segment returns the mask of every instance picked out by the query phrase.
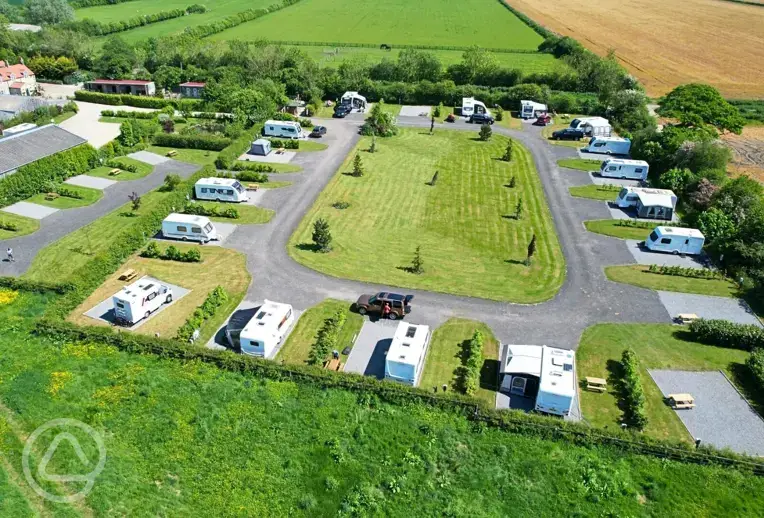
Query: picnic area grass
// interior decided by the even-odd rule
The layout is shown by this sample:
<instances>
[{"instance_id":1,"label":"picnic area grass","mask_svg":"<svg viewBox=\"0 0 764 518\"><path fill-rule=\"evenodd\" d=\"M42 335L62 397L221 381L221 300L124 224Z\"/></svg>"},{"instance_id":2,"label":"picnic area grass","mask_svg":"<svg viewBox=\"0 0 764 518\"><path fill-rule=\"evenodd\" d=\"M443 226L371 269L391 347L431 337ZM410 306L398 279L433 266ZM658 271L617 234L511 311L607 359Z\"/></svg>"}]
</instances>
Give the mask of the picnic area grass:
<instances>
[{"instance_id":1,"label":"picnic area grass","mask_svg":"<svg viewBox=\"0 0 764 518\"><path fill-rule=\"evenodd\" d=\"M260 189L276 189L292 185L292 182L288 181L270 181L265 183L251 182L244 182L247 183L253 183L258 185Z\"/></svg>"},{"instance_id":2,"label":"picnic area grass","mask_svg":"<svg viewBox=\"0 0 764 518\"><path fill-rule=\"evenodd\" d=\"M155 146L150 146L145 150L162 156L167 156L167 153L172 150L176 151L176 155L171 158L183 162L201 165L213 165L218 155L218 152L205 150L178 148Z\"/></svg>"},{"instance_id":3,"label":"picnic area grass","mask_svg":"<svg viewBox=\"0 0 764 518\"><path fill-rule=\"evenodd\" d=\"M117 175L111 175L111 171L119 167L101 166L93 169L87 172L86 175L117 181L129 181L142 178L153 172L154 166L125 156L114 158L121 163L126 164L133 165L138 168L137 172L131 172L125 169L119 168L121 172Z\"/></svg>"},{"instance_id":4,"label":"picnic area grass","mask_svg":"<svg viewBox=\"0 0 764 518\"><path fill-rule=\"evenodd\" d=\"M60 124L76 115L76 113L71 111L67 111L53 117L52 119L54 124Z\"/></svg>"},{"instance_id":5,"label":"picnic area grass","mask_svg":"<svg viewBox=\"0 0 764 518\"><path fill-rule=\"evenodd\" d=\"M73 197L62 196L49 200L46 199L46 193L40 193L28 199L27 201L33 203L59 209L64 209L80 207L90 205L101 199L103 195L103 191L96 189L67 184L62 185L66 190L73 191L82 196L82 199L72 198Z\"/></svg>"},{"instance_id":6,"label":"picnic area grass","mask_svg":"<svg viewBox=\"0 0 764 518\"><path fill-rule=\"evenodd\" d=\"M30 279L57 282L65 282L69 280L74 272L92 259L94 255L106 251L123 232L140 219L131 215L131 203L128 202L114 211L71 233L41 250L34 259L30 268L24 276ZM156 207L169 193L158 191L153 191L141 196L142 203L136 214L142 215L152 212Z\"/></svg>"},{"instance_id":7,"label":"picnic area grass","mask_svg":"<svg viewBox=\"0 0 764 518\"><path fill-rule=\"evenodd\" d=\"M349 155L290 239L288 252L297 262L330 275L370 282L506 301L529 303L548 300L558 291L565 277L565 264L539 178L529 152L516 141L512 163L497 160L505 150L507 138L495 135L487 142L477 141L476 132L437 130L431 136L427 130L407 128L394 137L377 139L377 153L367 153L371 139L364 137ZM312 242L312 227L317 218L327 219L333 238L331 253L317 253ZM415 251L419 245L425 273L416 274L409 271ZM360 178L349 175L356 153L361 157L366 173ZM536 251L530 266L525 265L528 245L534 234L536 238ZM515 220L515 208L521 197L523 206L521 218ZM333 203L341 201L350 203L350 207L343 210L332 208ZM511 176L516 176L516 188L508 188ZM429 185L436 170L439 176L436 185Z\"/></svg>"},{"instance_id":8,"label":"picnic area grass","mask_svg":"<svg viewBox=\"0 0 764 518\"><path fill-rule=\"evenodd\" d=\"M585 386L585 377L599 377L608 381L607 393L591 392L581 388L581 406L584 418L594 426L613 429L619 427L624 414L619 405L620 362L622 353L627 348L633 349L639 358L641 379L646 398L646 408L648 424L643 433L658 438L691 441L690 436L673 410L664 403L662 394L646 369L667 369L697 371L708 371L723 370L733 382L744 368L744 363L749 354L743 350L721 348L692 342L685 336L686 328L669 324L600 324L590 327L584 331L576 354L578 379Z\"/></svg>"},{"instance_id":9,"label":"picnic area grass","mask_svg":"<svg viewBox=\"0 0 764 518\"><path fill-rule=\"evenodd\" d=\"M628 226L618 223L625 220L609 219L602 220L589 220L584 222L585 227L588 231L616 238L632 240L645 240L650 233L652 229L632 226ZM656 228L661 223L655 223Z\"/></svg>"},{"instance_id":10,"label":"picnic area grass","mask_svg":"<svg viewBox=\"0 0 764 518\"><path fill-rule=\"evenodd\" d=\"M242 203L230 203L210 201L196 201L193 203L209 208L215 207L220 210L229 208L233 208L237 210L239 214L239 218L213 217L209 217L213 221L234 224L261 224L269 222L275 214L276 211Z\"/></svg>"},{"instance_id":11,"label":"picnic area grass","mask_svg":"<svg viewBox=\"0 0 764 518\"><path fill-rule=\"evenodd\" d=\"M561 167L583 171L587 172L592 171L600 171L601 161L588 159L574 158L565 158L557 161L557 164Z\"/></svg>"},{"instance_id":12,"label":"picnic area grass","mask_svg":"<svg viewBox=\"0 0 764 518\"><path fill-rule=\"evenodd\" d=\"M461 413L409 401L395 404L365 393L227 371L196 360L184 361L126 352L98 342L69 342L32 333L35 318L44 311L52 296L22 293L13 304L0 306L0 424L3 453L0 474L3 516L135 516L147 514L193 516L338 516L353 508L355 516L439 516L450 513L461 516L515 516L519 508L534 516L569 516L572 508L582 516L761 516L764 512L764 479L740 470L675 462L601 446L587 448L561 438L546 441L535 434L513 433L477 424ZM92 425L104 439L108 458L89 495L74 504L59 504L37 497L24 480L22 455L26 438L54 416L65 416ZM73 447L58 448L50 461L48 473L73 473L83 465ZM79 440L90 462L99 457L85 440ZM88 439L72 426L67 432ZM45 441L35 453L42 455L48 445Z\"/></svg>"},{"instance_id":13,"label":"picnic area grass","mask_svg":"<svg viewBox=\"0 0 764 518\"><path fill-rule=\"evenodd\" d=\"M117 272L112 275L68 316L67 320L80 325L109 326L106 322L88 317L84 313L115 294L124 286L146 275L191 290L187 295L177 300L158 315L151 318L134 331L141 334L152 335L156 333L165 338L172 338L181 326L214 288L219 285L225 289L229 296L228 300L218 309L213 317L205 322L201 329L200 336L196 343L203 346L234 310L243 299L251 279L246 267L246 256L236 251L221 247L192 244L158 242L160 249L164 251L171 244L183 252L195 247L201 252L202 263L188 263L158 259L145 259L136 254L130 257ZM127 282L118 280L121 272L132 269L138 273L134 280Z\"/></svg>"},{"instance_id":14,"label":"picnic area grass","mask_svg":"<svg viewBox=\"0 0 764 518\"><path fill-rule=\"evenodd\" d=\"M345 313L346 320L339 334L337 348L340 352L346 347L352 347L354 343L353 339L358 335L365 320L363 316L351 310L352 304L348 302L334 299L327 299L316 305L306 310L300 317L284 345L277 354L276 361L281 361L293 364L305 364L308 360L311 349L317 334L326 319L341 311ZM341 355L343 364L347 358L345 355Z\"/></svg>"},{"instance_id":15,"label":"picnic area grass","mask_svg":"<svg viewBox=\"0 0 764 518\"><path fill-rule=\"evenodd\" d=\"M605 268L605 274L609 280L654 290L667 291L725 297L737 297L741 296L738 286L728 278L709 279L695 278L671 275L658 274L649 272L649 266L643 265L625 265L623 266L610 266Z\"/></svg>"},{"instance_id":16,"label":"picnic area grass","mask_svg":"<svg viewBox=\"0 0 764 518\"><path fill-rule=\"evenodd\" d=\"M602 201L615 201L616 198L622 187L618 186L590 184L590 185L571 187L569 190L570 194L575 197L585 198Z\"/></svg>"},{"instance_id":17,"label":"picnic area grass","mask_svg":"<svg viewBox=\"0 0 764 518\"><path fill-rule=\"evenodd\" d=\"M425 367L418 387L426 390L441 391L444 384L449 386L449 390L458 392L462 391L458 378L458 371L463 365L462 357L465 344L471 339L475 331L480 331L484 337L482 353L484 361L481 371L480 386L474 396L488 408L494 408L496 393L498 389L499 363L499 347L498 342L490 328L482 323L466 319L452 318L433 331L425 362Z\"/></svg>"},{"instance_id":18,"label":"picnic area grass","mask_svg":"<svg viewBox=\"0 0 764 518\"><path fill-rule=\"evenodd\" d=\"M11 230L0 228L0 240L11 239L33 233L39 229L40 225L40 221L35 219L17 215L2 211L0 211L0 224L15 225L16 230Z\"/></svg>"}]
</instances>

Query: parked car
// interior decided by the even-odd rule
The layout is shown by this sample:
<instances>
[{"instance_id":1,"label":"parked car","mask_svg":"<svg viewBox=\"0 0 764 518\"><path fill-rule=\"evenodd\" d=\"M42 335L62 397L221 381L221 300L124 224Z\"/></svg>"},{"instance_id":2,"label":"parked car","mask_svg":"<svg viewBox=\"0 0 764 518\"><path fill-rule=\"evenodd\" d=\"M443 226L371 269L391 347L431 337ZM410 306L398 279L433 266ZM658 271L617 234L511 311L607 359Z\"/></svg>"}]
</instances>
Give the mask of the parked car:
<instances>
[{"instance_id":1,"label":"parked car","mask_svg":"<svg viewBox=\"0 0 764 518\"><path fill-rule=\"evenodd\" d=\"M404 295L386 292L381 292L374 295L365 294L360 296L355 305L358 312L362 315L373 312L379 313L384 316L385 315L391 320L405 317L411 310L410 303L414 295ZM385 305L388 305L389 310L385 310Z\"/></svg>"},{"instance_id":2,"label":"parked car","mask_svg":"<svg viewBox=\"0 0 764 518\"><path fill-rule=\"evenodd\" d=\"M472 114L469 118L467 122L475 124L494 124L494 118L489 115L481 113L476 114Z\"/></svg>"},{"instance_id":3,"label":"parked car","mask_svg":"<svg viewBox=\"0 0 764 518\"><path fill-rule=\"evenodd\" d=\"M556 131L552 133L552 139L557 140L581 140L585 136L583 130L570 128L564 128L564 129Z\"/></svg>"},{"instance_id":4,"label":"parked car","mask_svg":"<svg viewBox=\"0 0 764 518\"><path fill-rule=\"evenodd\" d=\"M314 127L309 135L309 137L316 138L320 138L327 133L327 128L324 126L314 126Z\"/></svg>"},{"instance_id":5,"label":"parked car","mask_svg":"<svg viewBox=\"0 0 764 518\"><path fill-rule=\"evenodd\" d=\"M552 117L548 114L543 114L538 117L536 121L533 122L533 125L541 126L545 126L551 124L552 122Z\"/></svg>"},{"instance_id":6,"label":"parked car","mask_svg":"<svg viewBox=\"0 0 764 518\"><path fill-rule=\"evenodd\" d=\"M352 112L352 107L348 104L340 104L335 107L334 112L334 117L339 118L343 118Z\"/></svg>"}]
</instances>

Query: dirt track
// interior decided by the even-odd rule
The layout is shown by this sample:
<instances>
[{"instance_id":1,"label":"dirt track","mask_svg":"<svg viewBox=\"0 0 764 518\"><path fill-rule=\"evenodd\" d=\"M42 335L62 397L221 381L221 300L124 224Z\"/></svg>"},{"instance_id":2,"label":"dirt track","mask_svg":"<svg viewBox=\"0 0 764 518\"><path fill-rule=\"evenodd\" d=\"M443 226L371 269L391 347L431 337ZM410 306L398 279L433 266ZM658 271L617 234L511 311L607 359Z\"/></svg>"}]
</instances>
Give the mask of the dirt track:
<instances>
[{"instance_id":1,"label":"dirt track","mask_svg":"<svg viewBox=\"0 0 764 518\"><path fill-rule=\"evenodd\" d=\"M649 94L655 96L663 95L680 83L703 82L716 86L727 98L764 98L764 7L715 0L600 0L596 2L582 2L578 0L503 0L549 29L564 35L572 36L594 52L604 56L612 47L620 61L645 84Z\"/></svg>"}]
</instances>

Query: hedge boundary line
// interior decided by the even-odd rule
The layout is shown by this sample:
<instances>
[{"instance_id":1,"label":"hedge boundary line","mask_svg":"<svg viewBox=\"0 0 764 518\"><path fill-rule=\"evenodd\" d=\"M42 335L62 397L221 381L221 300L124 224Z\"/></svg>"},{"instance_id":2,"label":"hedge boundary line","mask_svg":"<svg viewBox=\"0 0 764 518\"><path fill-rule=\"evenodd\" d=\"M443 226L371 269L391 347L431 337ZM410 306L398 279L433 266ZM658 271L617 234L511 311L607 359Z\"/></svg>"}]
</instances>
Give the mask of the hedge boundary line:
<instances>
[{"instance_id":1,"label":"hedge boundary line","mask_svg":"<svg viewBox=\"0 0 764 518\"><path fill-rule=\"evenodd\" d=\"M52 293L63 294L75 290L76 286L70 283L54 283L39 281L29 281L24 279L13 277L0 277L0 287L18 291L24 291L38 293Z\"/></svg>"},{"instance_id":2,"label":"hedge boundary line","mask_svg":"<svg viewBox=\"0 0 764 518\"><path fill-rule=\"evenodd\" d=\"M75 93L75 99L79 101L116 106L126 105L129 106L153 109L160 109L171 106L177 110L178 108L179 100L158 98L157 97L132 95L126 94L107 94L85 90L77 90ZM201 104L201 101L188 99L183 99L183 103Z\"/></svg>"},{"instance_id":3,"label":"hedge boundary line","mask_svg":"<svg viewBox=\"0 0 764 518\"><path fill-rule=\"evenodd\" d=\"M269 43L275 45L337 47L380 49L382 44L347 42L328 42L281 40L265 40ZM403 44L391 44L389 49L406 49L429 50L464 51L469 50L473 47L467 46L445 45ZM491 47L481 47L482 50L495 53L518 54L542 54L538 50Z\"/></svg>"},{"instance_id":4,"label":"hedge boundary line","mask_svg":"<svg viewBox=\"0 0 764 518\"><path fill-rule=\"evenodd\" d=\"M557 36L557 34L551 31L542 25L538 23L511 5L505 0L498 0L499 3L528 26L545 39L555 36Z\"/></svg>"},{"instance_id":5,"label":"hedge boundary line","mask_svg":"<svg viewBox=\"0 0 764 518\"><path fill-rule=\"evenodd\" d=\"M243 132L238 138L233 140L228 146L221 150L215 161L215 165L217 169L226 170L231 170L240 156L250 148L252 141L256 139L260 134L263 125L256 125Z\"/></svg>"},{"instance_id":6,"label":"hedge boundary line","mask_svg":"<svg viewBox=\"0 0 764 518\"><path fill-rule=\"evenodd\" d=\"M146 15L141 15L127 19L128 20L104 23L90 18L86 18L69 22L62 24L65 28L91 36L103 36L128 31L133 29L150 25L192 14L188 11L189 7L181 9L174 9Z\"/></svg>"},{"instance_id":7,"label":"hedge boundary line","mask_svg":"<svg viewBox=\"0 0 764 518\"><path fill-rule=\"evenodd\" d=\"M110 5L128 2L136 0L71 0L70 5L75 9L89 7L104 5Z\"/></svg>"},{"instance_id":8,"label":"hedge boundary line","mask_svg":"<svg viewBox=\"0 0 764 518\"><path fill-rule=\"evenodd\" d=\"M195 27L187 27L181 35L189 35L201 39L219 33L247 22L252 21L300 2L302 0L282 0L282 3L277 3L265 8L249 9L229 16L219 21L204 25L200 25Z\"/></svg>"}]
</instances>

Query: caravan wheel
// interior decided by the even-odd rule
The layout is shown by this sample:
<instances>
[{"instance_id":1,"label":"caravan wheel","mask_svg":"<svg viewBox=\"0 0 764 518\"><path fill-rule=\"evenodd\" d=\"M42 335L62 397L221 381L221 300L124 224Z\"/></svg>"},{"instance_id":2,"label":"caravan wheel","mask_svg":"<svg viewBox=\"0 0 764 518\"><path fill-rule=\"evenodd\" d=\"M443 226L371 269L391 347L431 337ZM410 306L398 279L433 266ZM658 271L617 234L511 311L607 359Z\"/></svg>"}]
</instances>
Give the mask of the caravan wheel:
<instances>
[{"instance_id":1,"label":"caravan wheel","mask_svg":"<svg viewBox=\"0 0 764 518\"><path fill-rule=\"evenodd\" d=\"M181 240L185 242L186 241L188 240L187 236L183 236L182 235Z\"/></svg>"},{"instance_id":2,"label":"caravan wheel","mask_svg":"<svg viewBox=\"0 0 764 518\"><path fill-rule=\"evenodd\" d=\"M173 299L172 294L168 294L166 298L165 303L167 304L171 303Z\"/></svg>"},{"instance_id":3,"label":"caravan wheel","mask_svg":"<svg viewBox=\"0 0 764 518\"><path fill-rule=\"evenodd\" d=\"M148 319L150 316L151 312L149 311L147 311L144 316L145 319Z\"/></svg>"},{"instance_id":4,"label":"caravan wheel","mask_svg":"<svg viewBox=\"0 0 764 518\"><path fill-rule=\"evenodd\" d=\"M672 251L672 254L676 256L680 254L681 253L677 250L673 250L675 251Z\"/></svg>"}]
</instances>

